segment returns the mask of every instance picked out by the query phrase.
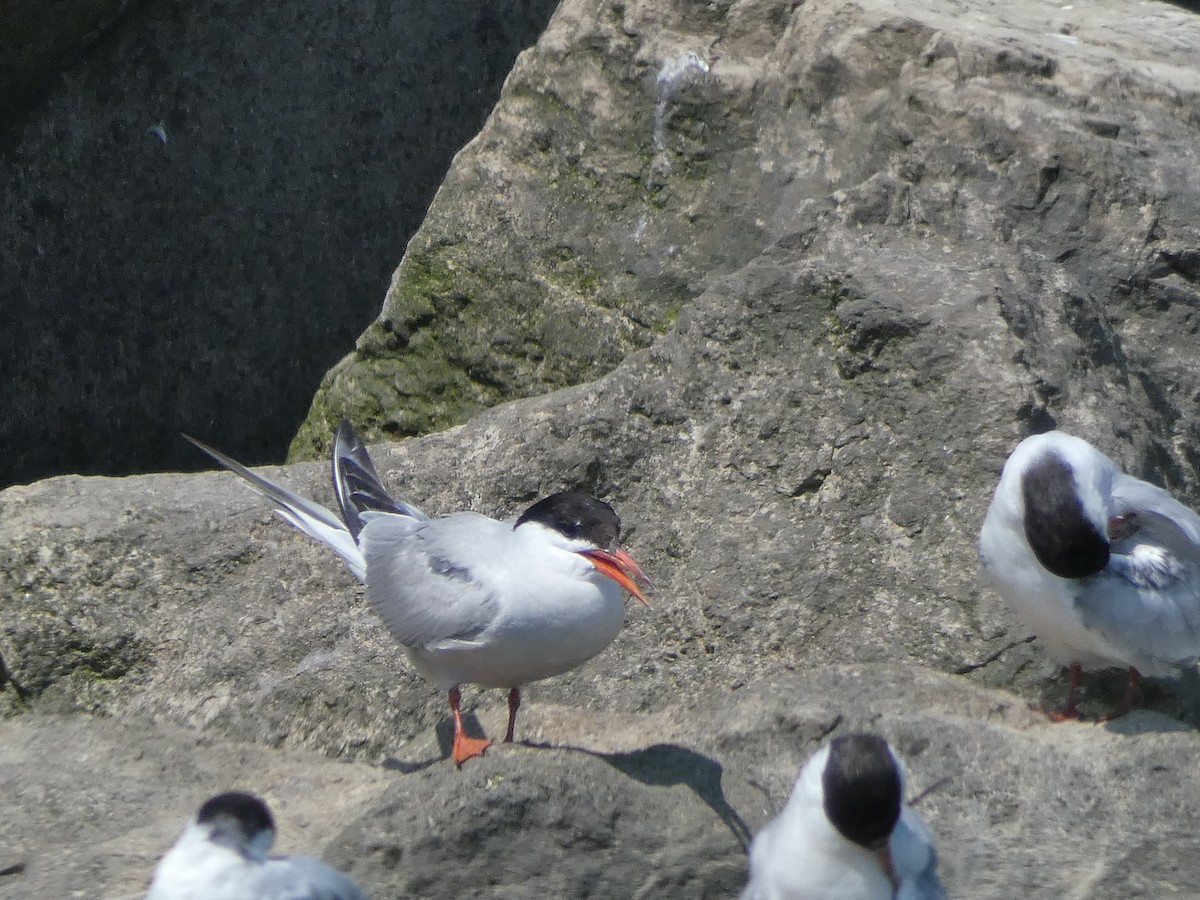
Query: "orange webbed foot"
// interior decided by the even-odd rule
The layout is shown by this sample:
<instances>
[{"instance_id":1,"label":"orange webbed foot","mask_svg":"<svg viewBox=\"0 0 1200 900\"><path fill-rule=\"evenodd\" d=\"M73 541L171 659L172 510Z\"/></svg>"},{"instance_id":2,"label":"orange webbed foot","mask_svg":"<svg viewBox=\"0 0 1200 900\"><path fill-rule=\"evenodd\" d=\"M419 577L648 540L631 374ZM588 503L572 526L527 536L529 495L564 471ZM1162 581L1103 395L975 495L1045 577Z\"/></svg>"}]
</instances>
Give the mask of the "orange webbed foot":
<instances>
[{"instance_id":1,"label":"orange webbed foot","mask_svg":"<svg viewBox=\"0 0 1200 900\"><path fill-rule=\"evenodd\" d=\"M475 757L482 756L492 742L487 739L469 737L465 734L460 733L455 736L452 748L452 757L457 767L461 767L464 762Z\"/></svg>"}]
</instances>

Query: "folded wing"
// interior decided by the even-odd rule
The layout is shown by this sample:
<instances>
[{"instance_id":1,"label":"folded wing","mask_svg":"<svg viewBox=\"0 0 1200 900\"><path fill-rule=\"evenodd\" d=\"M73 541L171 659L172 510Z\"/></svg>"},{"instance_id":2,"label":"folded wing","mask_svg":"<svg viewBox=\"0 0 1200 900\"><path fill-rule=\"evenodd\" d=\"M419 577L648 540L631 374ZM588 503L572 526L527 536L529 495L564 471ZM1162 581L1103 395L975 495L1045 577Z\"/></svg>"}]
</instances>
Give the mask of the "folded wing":
<instances>
[{"instance_id":1,"label":"folded wing","mask_svg":"<svg viewBox=\"0 0 1200 900\"><path fill-rule=\"evenodd\" d=\"M1085 625L1116 645L1127 648L1141 656L1134 666L1146 674L1163 673L1173 665L1186 664L1200 655L1200 517L1162 489L1124 474L1114 479L1112 512L1135 525L1129 535L1113 543L1109 564L1102 572L1085 580L1075 602Z\"/></svg>"},{"instance_id":2,"label":"folded wing","mask_svg":"<svg viewBox=\"0 0 1200 900\"><path fill-rule=\"evenodd\" d=\"M364 527L359 539L367 568L367 596L395 638L406 647L423 647L444 641L472 641L494 621L497 611L496 602L488 585L489 560L496 562L497 539L507 526L474 513L461 513L432 520L419 520L404 515L364 512Z\"/></svg>"},{"instance_id":3,"label":"folded wing","mask_svg":"<svg viewBox=\"0 0 1200 900\"><path fill-rule=\"evenodd\" d=\"M289 857L269 860L260 868L254 889L261 900L367 900L367 896L352 879L315 858L309 857Z\"/></svg>"},{"instance_id":4,"label":"folded wing","mask_svg":"<svg viewBox=\"0 0 1200 900\"><path fill-rule=\"evenodd\" d=\"M936 873L937 858L931 835L926 824L914 810L906 806L902 810L901 817L889 841L895 873L900 882L894 900L946 900L946 894Z\"/></svg>"}]
</instances>

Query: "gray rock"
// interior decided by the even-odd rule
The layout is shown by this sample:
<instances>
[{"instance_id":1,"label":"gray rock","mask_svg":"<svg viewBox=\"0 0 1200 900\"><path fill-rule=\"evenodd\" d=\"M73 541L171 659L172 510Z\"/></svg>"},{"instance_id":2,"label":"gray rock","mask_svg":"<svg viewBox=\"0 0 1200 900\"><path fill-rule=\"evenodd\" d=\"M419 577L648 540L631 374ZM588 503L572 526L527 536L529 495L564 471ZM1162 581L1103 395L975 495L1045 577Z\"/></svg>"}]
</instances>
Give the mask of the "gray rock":
<instances>
[{"instance_id":1,"label":"gray rock","mask_svg":"<svg viewBox=\"0 0 1200 900\"><path fill-rule=\"evenodd\" d=\"M506 513L556 485L577 483L614 499L628 526L627 544L659 582L651 611L631 606L629 625L611 649L577 672L531 687L518 726L521 739L576 748L543 753L502 748L459 773L446 759L445 698L412 675L338 561L276 519L231 476L146 476L121 480L62 478L0 493L5 560L0 620L10 710L80 710L197 729L216 756L204 790L255 785L255 775L218 749L231 739L274 748L285 758L313 749L394 771L395 781L369 796L328 844L291 848L325 854L379 896L446 896L468 884L487 884L500 896L732 895L743 874L742 839L778 808L801 760L835 727L880 729L912 763L916 791L949 777L922 808L939 838L948 888L962 897L1057 896L1083 882L1090 897L1119 897L1195 885L1198 873L1175 859L1195 788L1188 760L1200 738L1175 718L1143 711L1111 728L1048 725L1013 693L995 693L925 668L932 665L1037 695L1051 670L1015 624L974 588L974 537L999 458L963 436L933 453L931 418L874 422L899 392L870 398L862 375L842 385L842 399L818 389L814 366L836 371L835 350L807 337L805 328L828 320L783 301L828 291L802 270L763 260L713 289L682 316L679 329L596 383L494 409L449 432L375 450L381 475L434 512L464 504ZM971 393L955 406L963 427L982 429L987 381L978 374L944 379ZM325 465L301 464L268 474L328 500ZM503 692L467 693L486 731L496 735L505 715ZM880 354L891 373L912 374L894 346ZM1154 706L1173 713L1185 695L1174 685ZM88 878L100 879L113 851L102 844ZM130 808L176 790L168 777ZM157 737L130 731L136 747L156 747ZM65 827L65 807L56 807L45 828Z\"/></svg>"},{"instance_id":2,"label":"gray rock","mask_svg":"<svg viewBox=\"0 0 1200 900\"><path fill-rule=\"evenodd\" d=\"M278 852L304 852L321 847L361 815L361 810L393 781L387 772L375 767L347 765L308 753L282 752L129 717L115 719L29 715L0 723L0 789L7 812L0 824L0 898L141 898L157 861L173 843L203 801L226 786L258 790L268 801L278 822ZM13 847L22 847L21 870L9 873L2 867Z\"/></svg>"},{"instance_id":3,"label":"gray rock","mask_svg":"<svg viewBox=\"0 0 1200 900\"><path fill-rule=\"evenodd\" d=\"M1195 330L1197 189L1194 56L1200 29L1196 16L1168 4L1116 2L1079 8L1027 2L1001 8L973 0L752 2L696 9L644 0L606 5L564 2L536 47L519 59L483 132L459 155L398 269L380 315L323 382L292 455L317 454L343 414L381 438L415 434L463 421L484 405L594 378L669 327L712 277L730 274L780 244L828 265L825 273L865 304L836 314L845 336L838 371L847 378L872 365L882 348L927 323L947 324L989 309L998 327L972 349L1008 370L1009 357L1019 353L1023 422L1042 422L1073 404L1100 429L1118 398L1108 396L1107 376L1133 380L1118 387L1172 426L1144 455L1178 484L1188 479L1168 448L1196 444L1179 397L1128 370L1152 350L1155 376L1191 384L1189 340Z\"/></svg>"},{"instance_id":4,"label":"gray rock","mask_svg":"<svg viewBox=\"0 0 1200 900\"><path fill-rule=\"evenodd\" d=\"M583 335L613 335L611 370L582 384L492 408L445 432L372 449L383 481L433 514L464 507L508 515L549 491L575 485L611 500L626 523L625 543L658 584L650 611L634 605L614 646L584 668L530 688L517 736L557 749L498 748L458 772L445 760L446 700L411 672L339 561L274 517L231 476L63 477L0 493L0 703L47 748L72 746L55 728L122 728L140 745L157 747L156 729L190 729L211 748L216 778L254 778L238 747L283 760L317 751L384 778L304 852L322 852L379 897L487 889L501 896L732 896L744 873L743 840L779 807L801 761L836 728L878 728L911 764L915 791L939 784L920 807L938 839L952 897L1119 897L1196 892L1200 870L1189 861L1200 701L1195 674L1156 685L1144 710L1109 727L1048 724L1025 704L1057 700L1063 682L1018 621L977 584L976 536L1003 458L1024 432L1054 421L1194 504L1199 500L1194 332L1198 192L1194 169L1197 22L1175 7L1111 3L1080 16L1039 4L807 3L687 10L621 3L592 18L568 2L534 53L523 58L490 125L459 161L427 228L458 222L457 273L493 252L535 274L553 268L505 235L551 218L565 235L626 247L628 255L585 257L649 306L673 295L640 333L614 314L606 331L579 305ZM539 82L599 130L575 160L621 160L663 141L654 203L609 198L609 180L643 192L649 169L591 168L606 215L587 217L569 193L557 206L520 166L500 191L514 146L496 131L537 121L507 118L514 97L533 104L528 78L557 59L563 78ZM68 822L69 789L18 840L29 863L14 879L33 878L39 836ZM331 503L325 463L268 471L302 493ZM685 81L665 98L662 132L654 130L654 72L681 57ZM503 728L504 692L466 692L485 731ZM142 810L175 792L167 779L121 806ZM648 78L638 91L608 92L621 70ZM458 353L423 324L409 343ZM433 230L414 241L396 283L419 261ZM29 774L7 793L34 797L46 777ZM644 129L643 144L617 144L620 122ZM466 176L476 179L460 210L446 204ZM552 116L548 139L528 147L568 148ZM529 210L506 219L509 201L530 191ZM444 278L445 312L464 297Z\"/></svg>"},{"instance_id":5,"label":"gray rock","mask_svg":"<svg viewBox=\"0 0 1200 900\"><path fill-rule=\"evenodd\" d=\"M1191 763L1197 735L1158 714L1138 711L1117 726L1051 725L1010 696L909 665L833 666L766 680L644 712L610 712L531 704L526 725L532 744L496 748L458 771L445 759L375 766L324 761L299 751L269 749L126 717L116 720L31 715L0 724L0 784L8 814L0 820L0 845L26 842L23 871L0 876L0 897L139 897L155 862L207 794L234 785L265 793L280 820L282 852L315 853L352 873L373 897L449 898L484 891L499 897L731 897L745 881L745 840L782 806L799 765L823 740L844 730L870 728L886 736L908 762L911 788L938 841L941 872L951 896L964 898L1186 896L1200 889L1200 874L1187 857L1200 781Z\"/></svg>"}]
</instances>

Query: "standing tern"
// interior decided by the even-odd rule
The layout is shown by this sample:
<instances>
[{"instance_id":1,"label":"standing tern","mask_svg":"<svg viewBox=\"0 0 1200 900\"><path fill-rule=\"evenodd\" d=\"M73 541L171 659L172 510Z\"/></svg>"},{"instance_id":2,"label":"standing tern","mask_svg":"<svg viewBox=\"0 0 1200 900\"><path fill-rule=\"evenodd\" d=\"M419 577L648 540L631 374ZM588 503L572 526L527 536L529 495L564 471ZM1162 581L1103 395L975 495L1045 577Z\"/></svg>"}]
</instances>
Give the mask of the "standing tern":
<instances>
[{"instance_id":1,"label":"standing tern","mask_svg":"<svg viewBox=\"0 0 1200 900\"><path fill-rule=\"evenodd\" d=\"M648 605L638 582L650 584L637 562L619 546L620 519L609 505L576 490L556 493L532 505L513 521L498 521L473 512L459 512L431 519L415 507L388 496L364 446L344 420L336 432L332 453L333 483L342 518L253 472L231 458L193 438L184 436L276 505L278 514L303 532L333 549L365 588L369 600L418 670L448 693L454 728L452 755L457 765L484 752L491 742L465 735L460 710L460 683L509 689L506 742L512 742L521 685L573 670L613 642L624 621L624 591Z\"/></svg>"},{"instance_id":2,"label":"standing tern","mask_svg":"<svg viewBox=\"0 0 1200 900\"><path fill-rule=\"evenodd\" d=\"M929 830L919 815L903 802L905 769L883 738L874 735L855 733L835 738L813 755L801 770L783 811L754 838L750 851L750 880L740 900L945 900L945 894L936 873L936 855Z\"/></svg>"},{"instance_id":3,"label":"standing tern","mask_svg":"<svg viewBox=\"0 0 1200 900\"><path fill-rule=\"evenodd\" d=\"M1161 675L1193 662L1200 653L1200 517L1160 488L1121 472L1110 459L1084 440L1055 431L1023 439L1007 460L982 529L979 544L983 569L1002 597L1034 632L1053 658L1068 666L1069 686L1065 706L1048 714L1055 720L1080 718L1075 698L1082 668L1129 667L1129 683L1120 705L1110 718L1124 714L1133 706L1142 674Z\"/></svg>"},{"instance_id":4,"label":"standing tern","mask_svg":"<svg viewBox=\"0 0 1200 900\"><path fill-rule=\"evenodd\" d=\"M313 857L268 857L275 835L274 820L266 804L256 796L241 792L228 792L210 798L157 866L146 900L366 900L366 894L347 876Z\"/></svg>"}]
</instances>

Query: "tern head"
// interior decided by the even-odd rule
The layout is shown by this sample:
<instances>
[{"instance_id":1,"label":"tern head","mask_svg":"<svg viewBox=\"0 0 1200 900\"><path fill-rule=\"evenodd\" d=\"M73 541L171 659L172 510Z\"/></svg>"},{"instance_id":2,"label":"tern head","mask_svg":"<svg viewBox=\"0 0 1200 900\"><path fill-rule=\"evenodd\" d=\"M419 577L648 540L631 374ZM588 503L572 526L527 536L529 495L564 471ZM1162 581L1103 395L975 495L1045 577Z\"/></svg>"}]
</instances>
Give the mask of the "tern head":
<instances>
[{"instance_id":1,"label":"tern head","mask_svg":"<svg viewBox=\"0 0 1200 900\"><path fill-rule=\"evenodd\" d=\"M229 848L248 858L259 859L265 858L274 840L275 826L271 812L263 800L248 793L233 791L213 796L202 805L196 817L196 827L207 830L207 839L212 843Z\"/></svg>"},{"instance_id":2,"label":"tern head","mask_svg":"<svg viewBox=\"0 0 1200 900\"><path fill-rule=\"evenodd\" d=\"M516 521L514 529L529 523L536 523L559 534L566 540L568 549L585 557L601 573L614 581L645 605L649 605L638 583L649 585L649 580L633 557L619 546L620 519L610 505L578 490L568 490L551 495L530 506Z\"/></svg>"},{"instance_id":3,"label":"tern head","mask_svg":"<svg viewBox=\"0 0 1200 900\"><path fill-rule=\"evenodd\" d=\"M900 766L885 740L875 735L856 733L837 737L829 743L828 754L821 776L824 812L829 821L844 838L873 852L886 852L888 840L900 817L903 787L903 777Z\"/></svg>"},{"instance_id":4,"label":"tern head","mask_svg":"<svg viewBox=\"0 0 1200 900\"><path fill-rule=\"evenodd\" d=\"M1105 489L1094 484L1088 473L1105 474L1110 466L1107 459L1081 440L1072 438L1061 450L1054 444L1032 458L1024 467L1021 477L1021 490L1024 507L1023 520L1025 535L1031 549L1043 567L1058 577L1072 579L1087 577L1103 570L1109 561L1108 517L1102 506ZM1073 444L1077 441L1092 453L1072 452L1083 450Z\"/></svg>"}]
</instances>

